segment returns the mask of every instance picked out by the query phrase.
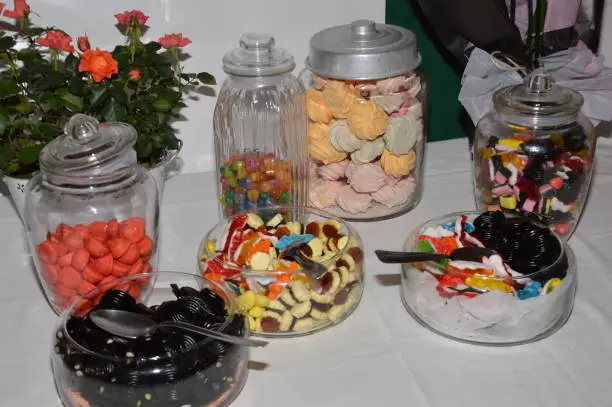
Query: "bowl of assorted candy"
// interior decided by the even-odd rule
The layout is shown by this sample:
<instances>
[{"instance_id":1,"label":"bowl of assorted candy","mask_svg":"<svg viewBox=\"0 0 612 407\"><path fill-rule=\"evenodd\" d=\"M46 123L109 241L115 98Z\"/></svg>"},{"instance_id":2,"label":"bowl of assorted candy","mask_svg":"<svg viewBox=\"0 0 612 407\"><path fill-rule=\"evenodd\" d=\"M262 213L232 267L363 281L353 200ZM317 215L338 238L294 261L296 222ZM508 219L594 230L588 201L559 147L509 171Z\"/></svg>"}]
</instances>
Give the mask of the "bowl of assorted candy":
<instances>
[{"instance_id":1,"label":"bowl of assorted candy","mask_svg":"<svg viewBox=\"0 0 612 407\"><path fill-rule=\"evenodd\" d=\"M491 345L513 345L539 340L553 333L566 322L572 310L577 283L576 260L568 244L548 228L525 217L503 215L502 211L490 211L479 214L472 212L456 213L428 221L414 231L405 243L404 250L448 254L449 258L443 260L404 264L401 276L401 296L406 309L419 323L444 336L466 342ZM473 258L459 259L451 254L458 248L475 246L491 249L489 254L475 254ZM463 253L483 251L463 249Z\"/></svg>"},{"instance_id":2,"label":"bowl of assorted candy","mask_svg":"<svg viewBox=\"0 0 612 407\"><path fill-rule=\"evenodd\" d=\"M222 282L236 294L239 310L247 317L248 327L252 334L264 336L298 336L313 333L341 322L351 314L359 303L363 290L363 254L360 236L349 224L323 211L301 207L278 206L235 216L213 227L205 236L198 250L198 263L200 271L209 279Z\"/></svg>"},{"instance_id":3,"label":"bowl of assorted candy","mask_svg":"<svg viewBox=\"0 0 612 407\"><path fill-rule=\"evenodd\" d=\"M149 317L158 324L170 321L182 321L240 338L247 334L244 317L237 312L234 297L225 287L198 275L175 272L160 272L128 276L102 285L82 296L63 313L54 332L51 356L53 374L59 397L64 406L73 407L196 406L228 406L240 392L247 378L248 348L184 330L162 326L138 337L120 336L102 328L94 316L102 310L128 311ZM133 286L147 287L143 290L131 290Z\"/></svg>"}]
</instances>

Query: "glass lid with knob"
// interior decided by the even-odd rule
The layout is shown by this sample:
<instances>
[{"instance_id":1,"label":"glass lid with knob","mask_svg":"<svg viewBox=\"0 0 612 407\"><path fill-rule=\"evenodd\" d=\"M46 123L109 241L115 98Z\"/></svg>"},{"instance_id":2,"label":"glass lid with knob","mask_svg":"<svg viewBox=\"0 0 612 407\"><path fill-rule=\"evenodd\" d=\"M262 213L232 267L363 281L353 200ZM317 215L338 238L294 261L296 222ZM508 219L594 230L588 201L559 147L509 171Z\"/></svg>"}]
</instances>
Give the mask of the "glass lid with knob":
<instances>
[{"instance_id":1,"label":"glass lid with knob","mask_svg":"<svg viewBox=\"0 0 612 407\"><path fill-rule=\"evenodd\" d=\"M223 67L225 72L231 75L244 76L271 76L291 72L295 67L295 62L293 56L283 49L276 47L274 38L270 34L256 33L246 33L240 39L240 46L226 54L223 59Z\"/></svg>"}]
</instances>

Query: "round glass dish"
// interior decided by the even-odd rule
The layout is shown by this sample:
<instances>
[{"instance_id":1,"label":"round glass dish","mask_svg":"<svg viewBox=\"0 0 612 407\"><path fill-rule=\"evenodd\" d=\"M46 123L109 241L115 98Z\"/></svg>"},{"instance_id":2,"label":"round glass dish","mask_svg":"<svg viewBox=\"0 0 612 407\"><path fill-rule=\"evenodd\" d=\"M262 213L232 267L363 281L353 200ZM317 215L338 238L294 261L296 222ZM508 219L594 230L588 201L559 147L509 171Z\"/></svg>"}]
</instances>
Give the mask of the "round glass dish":
<instances>
[{"instance_id":1,"label":"round glass dish","mask_svg":"<svg viewBox=\"0 0 612 407\"><path fill-rule=\"evenodd\" d=\"M472 287L478 287L482 293L450 294L447 285L460 290L465 289L466 275L460 271L455 271L438 263L431 262L406 264L402 266L401 281L401 296L403 304L418 323L445 337L474 344L497 346L516 345L540 340L550 335L563 326L571 314L577 285L576 259L569 245L552 232L554 242L559 245L561 253L554 263L533 273L504 278L479 274L475 278L480 281L468 281ZM479 214L475 212L461 212L448 215L430 220L415 229L405 242L404 249L408 251L423 251L423 246L419 236L440 226L450 224L465 214L471 223ZM535 293L530 294L529 284L534 284L540 289Z\"/></svg>"},{"instance_id":2,"label":"round glass dish","mask_svg":"<svg viewBox=\"0 0 612 407\"><path fill-rule=\"evenodd\" d=\"M245 319L236 312L236 304L232 294L225 287L197 275L177 272L161 272L124 277L100 286L82 296L63 313L54 332L51 356L51 363L56 388L62 404L69 407L100 406L132 407L137 406L228 406L242 390L247 377L248 348L170 328L162 328L134 339L120 338L98 328L88 316L91 309L122 309L142 313L155 312L155 320L168 318L193 322L190 316L195 316L194 307L177 308L177 304L193 303L199 291L217 319L209 323L210 319L204 320L208 327L233 335L246 336ZM164 308L173 312L165 318L160 317Z\"/></svg>"},{"instance_id":3,"label":"round glass dish","mask_svg":"<svg viewBox=\"0 0 612 407\"><path fill-rule=\"evenodd\" d=\"M363 253L361 240L356 230L347 223L323 211L302 207L287 207L279 206L233 217L212 228L205 236L198 249L198 268L204 276L212 280L222 282L236 293L239 311L247 317L249 331L255 335L270 337L289 337L307 335L338 324L348 317L358 305L363 292ZM298 264L289 257L284 257L285 244L301 239L308 242L301 249L303 254L327 268L327 272L315 284Z\"/></svg>"}]
</instances>

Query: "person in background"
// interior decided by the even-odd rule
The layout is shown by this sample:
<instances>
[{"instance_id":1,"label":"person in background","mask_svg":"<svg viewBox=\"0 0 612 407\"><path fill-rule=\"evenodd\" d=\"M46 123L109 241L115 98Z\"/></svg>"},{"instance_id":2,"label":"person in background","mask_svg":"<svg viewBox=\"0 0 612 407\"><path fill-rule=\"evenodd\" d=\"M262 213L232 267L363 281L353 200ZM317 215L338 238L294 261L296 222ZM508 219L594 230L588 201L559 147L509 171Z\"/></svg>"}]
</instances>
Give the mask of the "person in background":
<instances>
[{"instance_id":1,"label":"person in background","mask_svg":"<svg viewBox=\"0 0 612 407\"><path fill-rule=\"evenodd\" d=\"M511 57L518 63L528 67L528 55L524 40L536 6L536 0L416 0L433 31L440 41L457 59L459 69L463 69L469 58L469 54L475 46L490 53L499 51ZM548 0L541 54L543 56L574 46L581 40L594 52L598 50L601 24L605 0Z\"/></svg>"}]
</instances>

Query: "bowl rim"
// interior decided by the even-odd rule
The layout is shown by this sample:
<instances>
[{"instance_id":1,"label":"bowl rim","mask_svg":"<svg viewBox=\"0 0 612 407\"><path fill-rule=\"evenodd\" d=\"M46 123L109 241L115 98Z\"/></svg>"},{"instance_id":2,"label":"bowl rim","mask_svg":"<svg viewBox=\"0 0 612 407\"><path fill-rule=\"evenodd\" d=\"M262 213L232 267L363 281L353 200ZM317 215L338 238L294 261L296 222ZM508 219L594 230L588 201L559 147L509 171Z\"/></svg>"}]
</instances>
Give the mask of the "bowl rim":
<instances>
[{"instance_id":1,"label":"bowl rim","mask_svg":"<svg viewBox=\"0 0 612 407\"><path fill-rule=\"evenodd\" d=\"M67 324L75 309L81 302L97 292L106 291L102 289L110 290L121 283L144 278L150 278L154 279L147 288L152 293L158 278L161 276L182 276L185 278L193 278L220 290L226 298L224 298L228 311L228 316L218 329L219 332L226 328L231 322L234 316L238 315L238 309L233 292L222 284L216 282L201 275L192 273L166 270L168 271L157 270L159 271L148 273L142 273L121 277L99 285L80 296L63 311L54 330L54 340L56 334L60 331L72 347L78 348L82 352L104 360L119 362L125 362L127 358L123 357L107 355L91 349L79 343L68 333ZM189 352L201 347L215 338L207 337L189 349ZM163 361L172 357L164 355L159 359ZM181 351L180 354L185 354L185 351ZM181 282L178 278L176 283ZM55 346L55 339L53 343Z\"/></svg>"},{"instance_id":2,"label":"bowl rim","mask_svg":"<svg viewBox=\"0 0 612 407\"><path fill-rule=\"evenodd\" d=\"M569 244L556 233L544 225L532 219L529 220L534 224L548 230L560 246L561 252L553 263L535 272L518 276L509 276L504 278L497 276L482 276L483 279L502 281L500 280L506 280L519 282L520 280L531 279L547 272L552 268L558 266L564 259L569 263L575 263L575 256ZM418 250L415 244L418 240L418 238L430 224L435 223L440 226L451 221L455 221L462 216L468 216L468 220L472 222L478 216L485 212L471 210L469 211L461 211L453 212L437 217L431 218L417 225L405 240L403 247L404 249L409 248ZM433 261L423 262L423 263L431 265L436 268L441 269L440 265ZM572 264L568 264L566 272L568 276L573 273L573 269ZM522 218L520 216L503 213L506 218ZM409 267L409 264L404 264L403 268ZM520 273L519 269L515 271Z\"/></svg>"},{"instance_id":3,"label":"bowl rim","mask_svg":"<svg viewBox=\"0 0 612 407\"><path fill-rule=\"evenodd\" d=\"M359 234L351 224L343 219L337 217L331 213L323 210L306 206L296 205L276 205L274 206L264 207L239 213L227 218L223 219L208 230L201 241L198 247L198 268L201 273L206 273L206 263L209 261L216 261L223 267L227 267L237 272L234 278L239 276L252 277L279 276L298 272L302 269L300 267L295 271L271 270L254 270L247 266L239 266L232 262L225 260L219 260L217 255L221 252L211 252L208 247L208 242L212 241L216 243L217 239L224 237L228 227L236 217L252 213L258 215L263 212L274 211L277 213L282 210L286 210L298 212L300 217L307 214L313 214L327 219L327 221L333 220L339 223L346 231L346 236L361 241ZM333 264L344 255L348 254L349 246L348 244L331 257L319 262L324 265ZM214 233L220 236L213 238Z\"/></svg>"}]
</instances>

